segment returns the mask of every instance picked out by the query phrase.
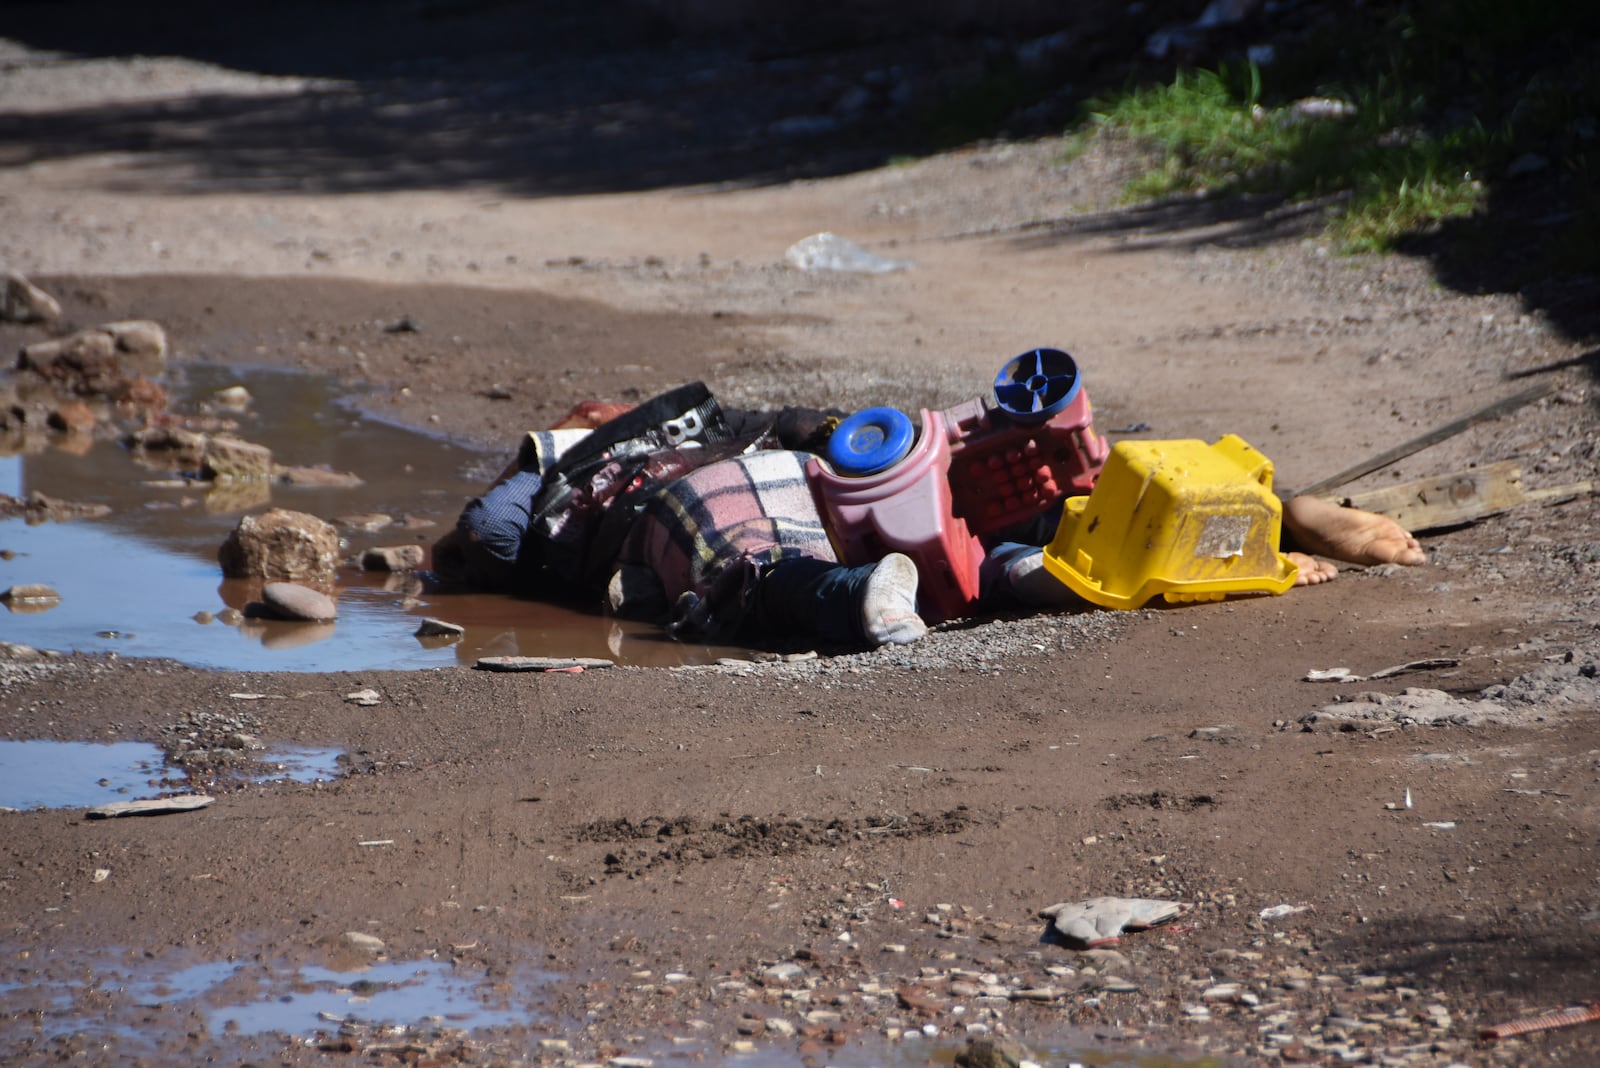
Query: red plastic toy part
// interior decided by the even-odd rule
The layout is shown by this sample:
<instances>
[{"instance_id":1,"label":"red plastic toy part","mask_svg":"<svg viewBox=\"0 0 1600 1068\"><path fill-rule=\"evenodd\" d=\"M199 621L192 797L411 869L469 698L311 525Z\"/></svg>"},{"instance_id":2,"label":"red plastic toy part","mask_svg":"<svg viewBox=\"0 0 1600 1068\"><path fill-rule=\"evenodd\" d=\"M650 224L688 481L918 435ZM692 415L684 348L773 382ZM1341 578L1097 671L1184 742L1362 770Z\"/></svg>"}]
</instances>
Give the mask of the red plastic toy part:
<instances>
[{"instance_id":1,"label":"red plastic toy part","mask_svg":"<svg viewBox=\"0 0 1600 1068\"><path fill-rule=\"evenodd\" d=\"M1040 514L1070 496L1086 495L1090 491L1109 453L1109 444L1091 428L1092 410L1086 390L1077 389L1072 400L1043 422L1023 423L978 398L942 412L951 441L949 478L953 497L953 514L965 520L971 533L982 535L997 532Z\"/></svg>"},{"instance_id":2,"label":"red plastic toy part","mask_svg":"<svg viewBox=\"0 0 1600 1068\"><path fill-rule=\"evenodd\" d=\"M964 522L953 514L949 479L950 446L942 413L921 411L922 432L904 459L886 470L860 478L837 474L814 458L807 465L808 479L842 561L852 566L873 562L890 552L903 552L916 562L919 575L919 612L932 623L968 615L979 594L979 568L984 556L983 547Z\"/></svg>"}]
</instances>

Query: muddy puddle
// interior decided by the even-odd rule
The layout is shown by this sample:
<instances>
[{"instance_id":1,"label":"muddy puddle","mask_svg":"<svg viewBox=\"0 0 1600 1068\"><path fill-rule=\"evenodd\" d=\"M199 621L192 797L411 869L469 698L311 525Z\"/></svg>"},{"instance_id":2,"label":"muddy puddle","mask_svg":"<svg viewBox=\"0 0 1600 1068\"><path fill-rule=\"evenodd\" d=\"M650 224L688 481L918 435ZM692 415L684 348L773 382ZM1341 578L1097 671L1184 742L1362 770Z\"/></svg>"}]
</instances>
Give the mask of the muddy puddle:
<instances>
[{"instance_id":1,"label":"muddy puddle","mask_svg":"<svg viewBox=\"0 0 1600 1068\"><path fill-rule=\"evenodd\" d=\"M164 751L152 744L132 742L110 743L0 740L0 809L89 808L112 802L155 798L183 788L183 771L169 766ZM276 746L251 754L250 771L242 778L257 783L277 781L308 783L333 780L342 773L338 749L300 746Z\"/></svg>"},{"instance_id":2,"label":"muddy puddle","mask_svg":"<svg viewBox=\"0 0 1600 1068\"><path fill-rule=\"evenodd\" d=\"M324 963L254 956L212 961L185 950L161 954L130 950L75 957L66 968L46 950L0 981L0 1042L15 1053L54 1056L183 1057L233 1063L266 1056L287 1045L336 1053L419 1057L472 1047L499 1051L510 1060L579 1051L579 1043L560 1038L579 1029L559 1011L564 977L531 967L489 969L480 964L444 959L350 961L333 952ZM716 1040L668 1025L629 1050L628 1063L695 1063L753 1068L786 1068L799 1062L793 1041L763 1042L741 1051L722 1048ZM1070 1068L1217 1068L1225 1061L1115 1046L1087 1033L1062 1033L1049 1041L1033 1035L1025 1045L1039 1064ZM827 1063L838 1068L921 1068L952 1065L966 1043L947 1034L928 1036L914 1030L895 1040L869 1034L829 1050Z\"/></svg>"},{"instance_id":3,"label":"muddy puddle","mask_svg":"<svg viewBox=\"0 0 1600 1068\"><path fill-rule=\"evenodd\" d=\"M226 1061L290 1044L341 1046L341 1035L353 1049L435 1041L488 1030L551 1027L552 1014L543 1002L553 978L532 969L490 977L486 968L439 959L320 964L274 959L206 960L184 952L161 956L129 950L76 959L64 974L48 954L36 954L34 965L0 984L0 1041L13 1052L76 1049L165 1058L177 1052Z\"/></svg>"},{"instance_id":4,"label":"muddy puddle","mask_svg":"<svg viewBox=\"0 0 1600 1068\"><path fill-rule=\"evenodd\" d=\"M483 487L504 460L361 416L328 378L292 373L190 365L170 384L176 410L189 411L221 389L241 385L255 400L237 415L239 437L270 447L279 462L354 473L364 482L353 489L256 484L211 492L140 465L117 443L98 442L82 451L51 447L33 453L0 457L0 492L21 498L37 490L56 499L109 506L106 517L30 524L19 518L0 522L0 588L40 582L59 592L59 602L0 609L0 640L59 650L170 658L195 666L222 669L312 671L428 668L472 663L484 655L599 656L624 664L659 666L713 662L721 655L749 656L748 651L673 643L656 627L618 621L566 607L504 596L438 592L416 575L340 570L339 620L326 626L249 618L232 627L214 619L228 609L244 610L252 596L248 584L223 580L215 553L242 516L281 506L337 522L341 517L389 516L395 522L376 531L342 527L348 558L376 546L429 544L453 523L463 503ZM459 641L414 636L423 618L445 619L466 628Z\"/></svg>"}]
</instances>

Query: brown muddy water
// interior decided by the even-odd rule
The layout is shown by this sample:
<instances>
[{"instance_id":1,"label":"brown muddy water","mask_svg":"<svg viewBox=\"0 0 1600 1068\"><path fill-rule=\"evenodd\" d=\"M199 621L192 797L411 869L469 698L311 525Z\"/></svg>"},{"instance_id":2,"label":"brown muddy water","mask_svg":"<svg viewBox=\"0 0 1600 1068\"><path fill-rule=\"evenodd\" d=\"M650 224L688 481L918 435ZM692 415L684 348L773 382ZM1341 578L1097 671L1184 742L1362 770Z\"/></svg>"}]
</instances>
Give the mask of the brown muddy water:
<instances>
[{"instance_id":1,"label":"brown muddy water","mask_svg":"<svg viewBox=\"0 0 1600 1068\"><path fill-rule=\"evenodd\" d=\"M108 516L29 525L20 519L0 522L0 586L45 583L62 595L53 607L0 611L0 640L47 649L168 658L199 667L240 670L326 671L429 668L474 663L479 657L513 655L598 657L645 667L709 663L722 656L750 656L748 651L677 643L653 626L627 623L560 605L500 595L441 592L424 575L371 573L349 565L339 571L338 620L328 625L249 619L231 627L213 619L226 608L244 609L252 596L248 583L223 580L216 551L242 516L280 506L329 519L380 514L397 522L374 532L342 529L347 558L370 547L429 543L452 525L462 505L492 479L517 444L508 441L505 456L487 456L443 440L365 417L329 378L295 373L190 365L171 384L175 410L188 411L220 389L243 385L254 401L239 418L238 437L271 447L277 462L355 473L364 483L353 489L257 484L210 492L141 465L117 442L98 442L82 453L57 447L0 458L0 492L20 497L36 491L67 501L108 505ZM429 616L464 626L461 640L418 639L415 630Z\"/></svg>"},{"instance_id":2,"label":"brown muddy water","mask_svg":"<svg viewBox=\"0 0 1600 1068\"><path fill-rule=\"evenodd\" d=\"M506 460L365 417L330 379L292 373L190 365L170 385L176 410L188 411L220 389L241 384L255 399L236 432L272 449L278 462L353 472L365 481L355 490L258 485L244 495L214 496L137 463L124 447L105 441L79 453L56 447L0 458L0 492L20 497L37 490L57 499L110 506L106 517L29 525L21 519L0 521L0 585L44 583L61 593L60 603L43 611L0 611L0 640L59 650L106 651L230 670L334 671L452 666L488 655L599 656L638 666L705 663L751 650L675 644L658 629L505 595L440 593L422 575L383 575L341 568L337 623L318 625L248 619L235 627L204 618L248 603L249 584L222 580L216 550L241 517L276 505L328 518L384 513L401 521L375 532L345 532L347 557L374 546L433 542ZM191 951L35 946L0 980L0 1049L56 1060L237 1063L269 1059L288 1045L316 1049L348 1040L352 1049L420 1042L426 1048L460 1035L526 1056L546 1036L577 1033L582 1023L560 1015L561 984L574 981L530 967L511 974L441 957L353 962L342 956L296 958L269 951L219 959ZM77 808L168 792L178 773L153 744L0 740L0 809ZM914 1030L895 1042L875 1035L829 1053L837 1067L951 1065L962 1046ZM1219 1065L1136 1048L1108 1049L1092 1036L1066 1030L1040 1054L1043 1064L1143 1068ZM639 1051L649 1060L774 1068L798 1063L793 1044L780 1043L733 1056L711 1039L685 1046L662 1035ZM312 787L343 774L339 751L279 746L258 756L256 779ZM414 631L429 616L465 626L459 641L420 640Z\"/></svg>"}]
</instances>

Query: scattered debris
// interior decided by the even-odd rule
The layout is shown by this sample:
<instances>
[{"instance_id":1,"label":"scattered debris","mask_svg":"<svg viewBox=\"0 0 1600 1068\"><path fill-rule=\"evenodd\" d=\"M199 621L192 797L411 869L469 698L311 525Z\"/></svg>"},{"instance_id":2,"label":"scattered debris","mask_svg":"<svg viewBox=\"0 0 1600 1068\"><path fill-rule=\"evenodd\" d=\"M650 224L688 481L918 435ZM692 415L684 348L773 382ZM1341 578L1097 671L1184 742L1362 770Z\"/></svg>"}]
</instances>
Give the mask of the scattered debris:
<instances>
[{"instance_id":1,"label":"scattered debris","mask_svg":"<svg viewBox=\"0 0 1600 1068\"><path fill-rule=\"evenodd\" d=\"M1055 930L1070 942L1092 948L1099 946L1118 944L1123 930L1142 930L1165 923L1182 915L1192 908L1192 903L1167 900L1101 896L1078 902L1056 904L1040 911L1040 915L1052 919Z\"/></svg>"},{"instance_id":2,"label":"scattered debris","mask_svg":"<svg viewBox=\"0 0 1600 1068\"><path fill-rule=\"evenodd\" d=\"M22 518L30 525L37 525L49 521L59 522L77 518L99 518L111 513L111 508L107 505L67 501L50 497L35 490L24 499L0 493L0 518Z\"/></svg>"},{"instance_id":3,"label":"scattered debris","mask_svg":"<svg viewBox=\"0 0 1600 1068\"><path fill-rule=\"evenodd\" d=\"M345 694L342 699L346 702L368 707L380 704L382 700L381 694L370 688L364 689Z\"/></svg>"},{"instance_id":4,"label":"scattered debris","mask_svg":"<svg viewBox=\"0 0 1600 1068\"><path fill-rule=\"evenodd\" d=\"M1514 718L1507 709L1491 701L1476 701L1458 698L1436 689L1408 687L1399 694L1364 692L1307 714L1299 720L1305 729L1359 730L1376 725L1470 725L1487 722L1509 723Z\"/></svg>"},{"instance_id":5,"label":"scattered debris","mask_svg":"<svg viewBox=\"0 0 1600 1068\"><path fill-rule=\"evenodd\" d=\"M1301 491L1303 495L1312 496L1324 495L1330 490L1388 466L1423 449L1448 439L1480 423L1494 419L1514 411L1555 391L1558 385L1552 381L1533 386L1444 425L1323 480Z\"/></svg>"},{"instance_id":6,"label":"scattered debris","mask_svg":"<svg viewBox=\"0 0 1600 1068\"><path fill-rule=\"evenodd\" d=\"M614 666L614 662L607 659L579 657L563 658L528 656L491 656L479 658L474 666L480 669L503 672L568 672L596 668L609 668Z\"/></svg>"},{"instance_id":7,"label":"scattered debris","mask_svg":"<svg viewBox=\"0 0 1600 1068\"><path fill-rule=\"evenodd\" d=\"M206 795L191 794L155 799L115 802L89 809L86 814L89 819L103 819L133 816L144 816L193 811L211 805L216 798Z\"/></svg>"},{"instance_id":8,"label":"scattered debris","mask_svg":"<svg viewBox=\"0 0 1600 1068\"><path fill-rule=\"evenodd\" d=\"M1312 910L1312 905L1292 905L1285 903L1261 909L1258 915L1264 921L1274 921Z\"/></svg>"},{"instance_id":9,"label":"scattered debris","mask_svg":"<svg viewBox=\"0 0 1600 1068\"><path fill-rule=\"evenodd\" d=\"M1355 674L1348 667L1338 667L1322 670L1314 669L1307 672L1301 681L1322 682L1357 682L1377 680L1396 676L1413 671L1430 670L1460 666L1457 658L1428 658L1383 668L1364 676Z\"/></svg>"},{"instance_id":10,"label":"scattered debris","mask_svg":"<svg viewBox=\"0 0 1600 1068\"><path fill-rule=\"evenodd\" d=\"M785 260L790 265L803 271L826 271L879 274L905 269L912 265L909 261L889 259L868 251L855 243L830 232L821 232L799 240L785 252Z\"/></svg>"},{"instance_id":11,"label":"scattered debris","mask_svg":"<svg viewBox=\"0 0 1600 1068\"><path fill-rule=\"evenodd\" d=\"M1481 1041L1489 1042L1519 1035L1574 1026L1587 1023L1600 1022L1600 1001L1585 1007L1575 1007L1537 1016L1523 1018L1481 1029L1478 1034Z\"/></svg>"}]
</instances>

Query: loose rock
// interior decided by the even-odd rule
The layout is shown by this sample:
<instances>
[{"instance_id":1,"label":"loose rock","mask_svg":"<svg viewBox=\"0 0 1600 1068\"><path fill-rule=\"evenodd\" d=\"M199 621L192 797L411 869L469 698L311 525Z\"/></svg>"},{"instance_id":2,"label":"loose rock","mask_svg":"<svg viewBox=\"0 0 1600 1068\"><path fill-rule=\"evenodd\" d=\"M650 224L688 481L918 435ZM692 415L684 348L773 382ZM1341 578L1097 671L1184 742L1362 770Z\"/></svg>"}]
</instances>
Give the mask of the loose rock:
<instances>
[{"instance_id":1,"label":"loose rock","mask_svg":"<svg viewBox=\"0 0 1600 1068\"><path fill-rule=\"evenodd\" d=\"M168 342L164 328L158 323L148 320L129 320L103 324L99 329L111 335L118 351L132 355L152 358L164 362L168 352Z\"/></svg>"},{"instance_id":2,"label":"loose rock","mask_svg":"<svg viewBox=\"0 0 1600 1068\"><path fill-rule=\"evenodd\" d=\"M460 638L466 633L463 626L431 617L424 619L414 634L420 638Z\"/></svg>"},{"instance_id":3,"label":"loose rock","mask_svg":"<svg viewBox=\"0 0 1600 1068\"><path fill-rule=\"evenodd\" d=\"M61 307L56 299L22 275L14 272L6 275L0 290L0 319L20 323L51 322L61 317Z\"/></svg>"},{"instance_id":4,"label":"loose rock","mask_svg":"<svg viewBox=\"0 0 1600 1068\"><path fill-rule=\"evenodd\" d=\"M8 604L59 602L60 593L46 584L32 584L17 584L0 593L0 600Z\"/></svg>"},{"instance_id":5,"label":"loose rock","mask_svg":"<svg viewBox=\"0 0 1600 1068\"><path fill-rule=\"evenodd\" d=\"M211 805L215 799L206 795L181 795L168 798L115 802L89 809L86 815L92 819L101 819L131 816L143 816L192 811Z\"/></svg>"},{"instance_id":6,"label":"loose rock","mask_svg":"<svg viewBox=\"0 0 1600 1068\"><path fill-rule=\"evenodd\" d=\"M271 450L264 446L226 435L217 435L205 439L200 467L201 478L218 481L267 479L273 474L274 468Z\"/></svg>"},{"instance_id":7,"label":"loose rock","mask_svg":"<svg viewBox=\"0 0 1600 1068\"><path fill-rule=\"evenodd\" d=\"M361 558L362 570L399 572L416 570L423 565L425 554L421 545L401 545L399 546L377 547L366 549Z\"/></svg>"},{"instance_id":8,"label":"loose rock","mask_svg":"<svg viewBox=\"0 0 1600 1068\"><path fill-rule=\"evenodd\" d=\"M262 590L263 601L279 618L312 622L329 622L337 617L337 607L334 601L325 594L296 583L286 582L268 582Z\"/></svg>"},{"instance_id":9,"label":"loose rock","mask_svg":"<svg viewBox=\"0 0 1600 1068\"><path fill-rule=\"evenodd\" d=\"M341 934L340 939L346 946L372 954L378 954L385 951L386 946L382 939L366 933L354 931L348 931Z\"/></svg>"},{"instance_id":10,"label":"loose rock","mask_svg":"<svg viewBox=\"0 0 1600 1068\"><path fill-rule=\"evenodd\" d=\"M244 517L219 550L219 562L226 578L255 578L302 583L331 588L339 555L339 539L334 527L317 517L285 509L274 509L258 515Z\"/></svg>"},{"instance_id":11,"label":"loose rock","mask_svg":"<svg viewBox=\"0 0 1600 1068\"><path fill-rule=\"evenodd\" d=\"M343 515L334 517L332 521L335 526L343 530L370 533L384 529L393 523L393 518L389 515L381 513L366 513L362 514Z\"/></svg>"},{"instance_id":12,"label":"loose rock","mask_svg":"<svg viewBox=\"0 0 1600 1068\"><path fill-rule=\"evenodd\" d=\"M365 484L360 477L352 473L334 471L328 468L319 466L287 466L279 465L274 468L274 476L277 481L291 485L328 488L354 488Z\"/></svg>"}]
</instances>

